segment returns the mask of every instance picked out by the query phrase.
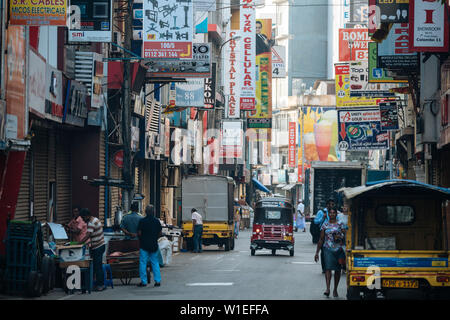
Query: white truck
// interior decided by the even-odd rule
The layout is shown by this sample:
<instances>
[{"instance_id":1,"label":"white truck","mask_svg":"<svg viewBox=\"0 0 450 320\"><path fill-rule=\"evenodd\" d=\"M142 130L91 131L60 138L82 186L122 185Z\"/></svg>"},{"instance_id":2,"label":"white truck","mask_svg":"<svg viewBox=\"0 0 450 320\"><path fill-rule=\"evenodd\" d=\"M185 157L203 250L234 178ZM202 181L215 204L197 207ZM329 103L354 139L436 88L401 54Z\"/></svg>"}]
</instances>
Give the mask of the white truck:
<instances>
[{"instance_id":1,"label":"white truck","mask_svg":"<svg viewBox=\"0 0 450 320\"><path fill-rule=\"evenodd\" d=\"M195 208L202 217L203 221L203 232L202 241L203 245L217 245L220 247L224 246L225 251L234 250L234 189L235 185L233 179L229 177L212 175L199 175L195 176L188 176L182 179L182 217L183 235L187 242L188 251L193 245L192 239L193 235L191 213L191 209Z\"/></svg>"}]
</instances>

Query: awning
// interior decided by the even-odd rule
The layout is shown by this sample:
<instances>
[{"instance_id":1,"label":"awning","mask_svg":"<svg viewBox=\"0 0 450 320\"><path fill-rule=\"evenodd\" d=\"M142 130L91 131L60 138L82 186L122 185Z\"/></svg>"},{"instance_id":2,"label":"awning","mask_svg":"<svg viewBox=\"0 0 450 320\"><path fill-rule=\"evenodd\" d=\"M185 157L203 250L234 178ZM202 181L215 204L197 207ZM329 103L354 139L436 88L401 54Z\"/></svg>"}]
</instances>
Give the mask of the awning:
<instances>
[{"instance_id":1,"label":"awning","mask_svg":"<svg viewBox=\"0 0 450 320\"><path fill-rule=\"evenodd\" d=\"M252 180L257 189L258 189L262 191L267 193L271 193L272 192L268 189L260 182L257 179L253 178L252 179Z\"/></svg>"},{"instance_id":2,"label":"awning","mask_svg":"<svg viewBox=\"0 0 450 320\"><path fill-rule=\"evenodd\" d=\"M281 189L283 190L291 190L292 188L296 186L296 184L290 184L286 185L286 186Z\"/></svg>"}]
</instances>

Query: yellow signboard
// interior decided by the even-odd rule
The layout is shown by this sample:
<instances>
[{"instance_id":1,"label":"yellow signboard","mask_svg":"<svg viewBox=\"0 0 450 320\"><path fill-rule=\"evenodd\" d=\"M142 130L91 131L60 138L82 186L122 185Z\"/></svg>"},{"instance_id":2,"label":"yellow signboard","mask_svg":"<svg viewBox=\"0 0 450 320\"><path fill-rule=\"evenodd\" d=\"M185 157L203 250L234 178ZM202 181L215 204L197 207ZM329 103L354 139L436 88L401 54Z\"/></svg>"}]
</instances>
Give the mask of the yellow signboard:
<instances>
[{"instance_id":1,"label":"yellow signboard","mask_svg":"<svg viewBox=\"0 0 450 320\"><path fill-rule=\"evenodd\" d=\"M377 106L381 98L361 97L350 97L350 68L348 63L346 64L336 64L335 67L336 94L336 107L346 107L373 106Z\"/></svg>"},{"instance_id":2,"label":"yellow signboard","mask_svg":"<svg viewBox=\"0 0 450 320\"><path fill-rule=\"evenodd\" d=\"M67 0L10 0L10 19L9 21L11 25L42 26L66 26Z\"/></svg>"}]
</instances>

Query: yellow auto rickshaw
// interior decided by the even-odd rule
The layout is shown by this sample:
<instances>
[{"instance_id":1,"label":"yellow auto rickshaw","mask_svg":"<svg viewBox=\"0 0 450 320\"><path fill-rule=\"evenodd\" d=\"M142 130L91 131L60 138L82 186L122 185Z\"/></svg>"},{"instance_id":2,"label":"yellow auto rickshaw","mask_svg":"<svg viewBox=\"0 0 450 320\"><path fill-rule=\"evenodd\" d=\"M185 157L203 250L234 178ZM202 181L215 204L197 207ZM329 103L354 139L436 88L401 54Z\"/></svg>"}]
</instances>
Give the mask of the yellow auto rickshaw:
<instances>
[{"instance_id":1,"label":"yellow auto rickshaw","mask_svg":"<svg viewBox=\"0 0 450 320\"><path fill-rule=\"evenodd\" d=\"M410 180L385 180L369 183L360 187L340 189L349 208L348 215L348 230L346 238L347 290L347 298L352 300L366 298L432 298L450 298L450 269L449 265L450 189L438 187Z\"/></svg>"}]
</instances>

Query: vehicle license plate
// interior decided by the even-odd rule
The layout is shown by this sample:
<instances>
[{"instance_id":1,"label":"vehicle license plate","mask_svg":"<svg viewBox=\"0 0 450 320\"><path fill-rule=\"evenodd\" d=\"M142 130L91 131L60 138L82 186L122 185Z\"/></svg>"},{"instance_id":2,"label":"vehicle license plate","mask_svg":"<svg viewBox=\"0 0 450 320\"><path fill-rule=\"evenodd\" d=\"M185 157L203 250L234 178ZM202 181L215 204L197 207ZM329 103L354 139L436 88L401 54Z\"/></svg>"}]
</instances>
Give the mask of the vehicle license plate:
<instances>
[{"instance_id":1,"label":"vehicle license plate","mask_svg":"<svg viewBox=\"0 0 450 320\"><path fill-rule=\"evenodd\" d=\"M265 242L267 243L279 243L279 241L272 241L268 240L268 241Z\"/></svg>"},{"instance_id":2,"label":"vehicle license plate","mask_svg":"<svg viewBox=\"0 0 450 320\"><path fill-rule=\"evenodd\" d=\"M419 283L418 280L397 280L383 279L382 281L382 285L383 287L398 288L417 288L419 287Z\"/></svg>"}]
</instances>

